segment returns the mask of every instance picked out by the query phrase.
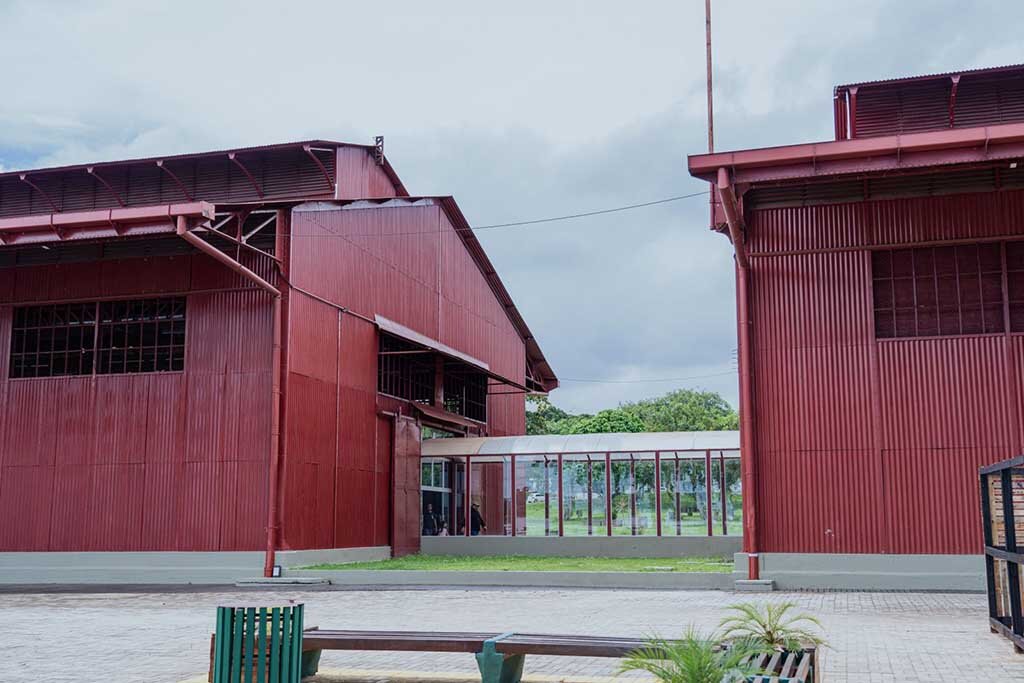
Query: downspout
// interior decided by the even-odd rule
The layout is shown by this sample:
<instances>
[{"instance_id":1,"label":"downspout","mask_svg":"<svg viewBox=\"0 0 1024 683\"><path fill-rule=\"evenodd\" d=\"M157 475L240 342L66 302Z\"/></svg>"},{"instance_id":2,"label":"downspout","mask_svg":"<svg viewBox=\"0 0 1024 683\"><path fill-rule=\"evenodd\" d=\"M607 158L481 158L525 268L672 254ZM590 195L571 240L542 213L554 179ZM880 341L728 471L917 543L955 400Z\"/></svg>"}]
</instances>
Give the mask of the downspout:
<instances>
[{"instance_id":1,"label":"downspout","mask_svg":"<svg viewBox=\"0 0 1024 683\"><path fill-rule=\"evenodd\" d=\"M188 222L185 216L178 216L176 222L176 234L197 249L255 284L272 295L273 338L272 343L272 388L270 466L270 479L264 576L271 577L276 563L275 556L279 526L279 475L281 448L283 444L280 427L282 414L281 372L282 362L282 292L272 284L188 230Z\"/></svg>"},{"instance_id":2,"label":"downspout","mask_svg":"<svg viewBox=\"0 0 1024 683\"><path fill-rule=\"evenodd\" d=\"M748 557L748 579L759 580L759 566L757 526L755 497L757 484L753 429L754 421L751 357L751 325L749 307L749 264L745 244L743 219L739 211L736 195L727 168L720 168L718 172L717 187L735 254L737 310L737 332L739 352L740 400L741 475L743 494L743 548Z\"/></svg>"}]
</instances>

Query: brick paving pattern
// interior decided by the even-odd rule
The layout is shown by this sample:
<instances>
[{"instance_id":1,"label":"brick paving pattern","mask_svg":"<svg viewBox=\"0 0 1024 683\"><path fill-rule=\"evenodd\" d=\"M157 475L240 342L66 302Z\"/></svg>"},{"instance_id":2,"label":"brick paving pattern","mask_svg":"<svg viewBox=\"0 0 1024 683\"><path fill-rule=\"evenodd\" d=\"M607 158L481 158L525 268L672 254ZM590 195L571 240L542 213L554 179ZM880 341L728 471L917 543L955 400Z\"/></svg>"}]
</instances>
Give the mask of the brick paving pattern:
<instances>
[{"instance_id":1,"label":"brick paving pattern","mask_svg":"<svg viewBox=\"0 0 1024 683\"><path fill-rule=\"evenodd\" d=\"M217 604L269 604L289 597L307 603L306 623L326 628L527 631L636 636L679 633L689 622L703 628L715 627L729 604L743 600L759 602L790 600L822 620L833 648L824 654L824 672L826 681L1024 681L1024 655L1015 654L1009 642L987 630L985 596L972 594L844 593L807 593L747 595L710 591L543 590L539 589L346 591L0 594L0 682L166 682L183 680L204 672L208 663L208 638ZM323 667L392 670L475 672L473 657L458 654L324 653ZM578 677L614 675L616 660L528 657L527 673Z\"/></svg>"}]
</instances>

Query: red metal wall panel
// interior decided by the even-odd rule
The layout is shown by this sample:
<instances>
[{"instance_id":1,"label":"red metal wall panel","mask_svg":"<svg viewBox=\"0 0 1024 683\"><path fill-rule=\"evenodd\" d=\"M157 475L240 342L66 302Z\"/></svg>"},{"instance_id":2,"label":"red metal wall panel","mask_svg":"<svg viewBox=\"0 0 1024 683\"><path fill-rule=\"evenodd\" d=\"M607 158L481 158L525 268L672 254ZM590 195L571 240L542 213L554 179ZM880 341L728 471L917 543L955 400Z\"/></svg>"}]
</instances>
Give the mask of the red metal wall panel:
<instances>
[{"instance_id":1,"label":"red metal wall panel","mask_svg":"<svg viewBox=\"0 0 1024 683\"><path fill-rule=\"evenodd\" d=\"M6 379L11 306L0 306L0 518L6 520L0 535L0 550L258 550L264 542L270 413L271 302L267 294L251 291L189 294L185 372L176 373L25 379ZM13 292L13 303L58 299L87 300L99 296L139 296L162 292L187 293L197 280L193 275L214 265L204 257L185 256L28 267L0 270L0 291Z\"/></svg>"},{"instance_id":2,"label":"red metal wall panel","mask_svg":"<svg viewBox=\"0 0 1024 683\"><path fill-rule=\"evenodd\" d=\"M353 199L397 196L396 188L384 170L365 149L341 147L337 151L337 198Z\"/></svg>"},{"instance_id":3,"label":"red metal wall panel","mask_svg":"<svg viewBox=\"0 0 1024 683\"><path fill-rule=\"evenodd\" d=\"M978 551L976 467L1010 456L1021 438L1024 348L1020 335L989 335L876 341L874 333L870 248L953 240L973 240L1024 234L1024 193L1013 191L878 200L856 203L759 209L748 212L749 244L752 254L752 328L759 549L766 552L969 553Z\"/></svg>"},{"instance_id":4,"label":"red metal wall panel","mask_svg":"<svg viewBox=\"0 0 1024 683\"><path fill-rule=\"evenodd\" d=\"M817 553L886 553L884 510L879 493L880 472L878 462L871 450L851 450L835 449L814 451L793 448L781 451L759 451L757 494L761 533L761 551Z\"/></svg>"},{"instance_id":5,"label":"red metal wall panel","mask_svg":"<svg viewBox=\"0 0 1024 683\"><path fill-rule=\"evenodd\" d=\"M410 410L400 402L376 395L378 335L372 323L297 291L290 298L287 459L285 463L284 544L288 548L387 546L392 528L392 442L389 419L378 418L378 410ZM487 362L493 370L525 382L525 350L523 342L439 206L430 202L400 206L293 212L290 279L294 285L371 319L376 313ZM490 397L488 430L494 434L522 434L525 430L525 404L522 395ZM319 491L323 481L335 481L333 491ZM313 403L329 408L334 424L327 424L327 413ZM412 520L413 511L402 508L403 519ZM412 524L418 532L418 507ZM322 454L310 462L307 453ZM343 179L346 162L339 161Z\"/></svg>"}]
</instances>

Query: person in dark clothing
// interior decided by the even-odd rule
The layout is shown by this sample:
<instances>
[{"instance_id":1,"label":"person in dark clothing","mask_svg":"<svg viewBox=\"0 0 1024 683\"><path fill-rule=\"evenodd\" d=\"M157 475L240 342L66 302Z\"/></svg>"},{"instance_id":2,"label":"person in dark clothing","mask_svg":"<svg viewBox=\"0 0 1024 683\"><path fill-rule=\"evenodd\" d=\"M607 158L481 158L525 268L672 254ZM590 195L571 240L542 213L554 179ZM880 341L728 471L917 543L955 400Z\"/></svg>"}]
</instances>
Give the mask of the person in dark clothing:
<instances>
[{"instance_id":1,"label":"person in dark clothing","mask_svg":"<svg viewBox=\"0 0 1024 683\"><path fill-rule=\"evenodd\" d=\"M479 510L479 504L474 502L471 507L471 535L474 536L486 531L486 525L482 516Z\"/></svg>"},{"instance_id":2,"label":"person in dark clothing","mask_svg":"<svg viewBox=\"0 0 1024 683\"><path fill-rule=\"evenodd\" d=\"M427 503L425 511L423 515L423 525L422 534L425 536L432 536L437 535L438 529L438 517L434 514L432 503Z\"/></svg>"}]
</instances>

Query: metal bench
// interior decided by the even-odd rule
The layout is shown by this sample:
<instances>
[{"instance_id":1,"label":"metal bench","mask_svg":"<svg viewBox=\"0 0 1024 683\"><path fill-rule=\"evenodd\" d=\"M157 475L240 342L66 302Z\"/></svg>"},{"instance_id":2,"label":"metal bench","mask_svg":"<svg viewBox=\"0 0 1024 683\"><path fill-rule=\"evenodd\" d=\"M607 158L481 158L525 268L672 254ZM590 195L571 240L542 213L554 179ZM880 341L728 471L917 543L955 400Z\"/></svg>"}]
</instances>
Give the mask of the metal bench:
<instances>
[{"instance_id":1,"label":"metal bench","mask_svg":"<svg viewBox=\"0 0 1024 683\"><path fill-rule=\"evenodd\" d=\"M324 630L314 628L304 631L303 638L302 676L316 674L322 650L403 651L422 652L454 652L474 654L484 683L518 683L521 679L526 655L621 658L648 644L642 639L632 638L537 634L505 633ZM814 648L808 648L798 653L777 653L758 657L758 666L777 675L752 678L757 683L814 683Z\"/></svg>"}]
</instances>

